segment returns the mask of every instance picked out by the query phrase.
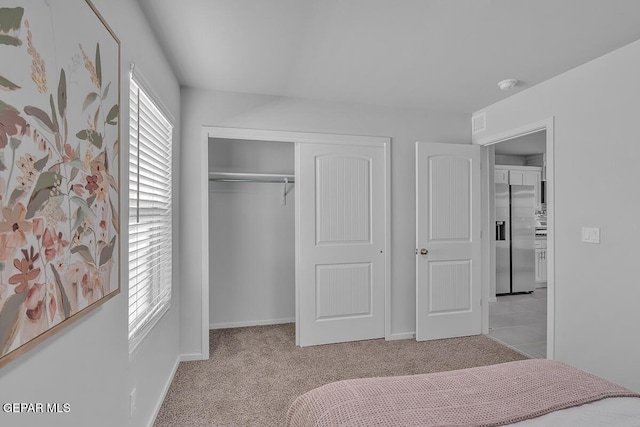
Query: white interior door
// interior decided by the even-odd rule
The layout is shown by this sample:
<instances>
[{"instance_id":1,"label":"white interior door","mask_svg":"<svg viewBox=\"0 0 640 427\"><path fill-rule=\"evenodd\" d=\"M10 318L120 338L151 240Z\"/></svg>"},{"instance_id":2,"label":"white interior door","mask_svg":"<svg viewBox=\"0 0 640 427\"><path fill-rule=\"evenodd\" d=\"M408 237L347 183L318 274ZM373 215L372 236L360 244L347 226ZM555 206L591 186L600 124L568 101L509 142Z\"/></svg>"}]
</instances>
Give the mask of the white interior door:
<instances>
[{"instance_id":1,"label":"white interior door","mask_svg":"<svg viewBox=\"0 0 640 427\"><path fill-rule=\"evenodd\" d=\"M471 145L426 143L418 142L416 146L416 201L417 207L416 294L416 340L428 340L481 334L481 250L480 147Z\"/></svg>"},{"instance_id":2,"label":"white interior door","mask_svg":"<svg viewBox=\"0 0 640 427\"><path fill-rule=\"evenodd\" d=\"M385 330L386 184L385 150L383 146L300 143L296 146L297 269L296 289L297 295L297 343L302 346L351 341L384 337Z\"/></svg>"}]
</instances>

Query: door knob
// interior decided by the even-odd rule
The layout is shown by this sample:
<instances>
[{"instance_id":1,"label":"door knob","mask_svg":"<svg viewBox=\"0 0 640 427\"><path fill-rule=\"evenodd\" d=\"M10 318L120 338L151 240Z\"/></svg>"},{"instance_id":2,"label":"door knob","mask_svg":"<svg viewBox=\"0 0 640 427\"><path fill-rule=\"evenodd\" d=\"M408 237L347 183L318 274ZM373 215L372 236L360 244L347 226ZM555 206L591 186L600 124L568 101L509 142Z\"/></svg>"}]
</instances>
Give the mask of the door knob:
<instances>
[{"instance_id":1,"label":"door knob","mask_svg":"<svg viewBox=\"0 0 640 427\"><path fill-rule=\"evenodd\" d=\"M420 251L421 256L422 255L426 255L428 254L428 250L424 248L423 247Z\"/></svg>"}]
</instances>

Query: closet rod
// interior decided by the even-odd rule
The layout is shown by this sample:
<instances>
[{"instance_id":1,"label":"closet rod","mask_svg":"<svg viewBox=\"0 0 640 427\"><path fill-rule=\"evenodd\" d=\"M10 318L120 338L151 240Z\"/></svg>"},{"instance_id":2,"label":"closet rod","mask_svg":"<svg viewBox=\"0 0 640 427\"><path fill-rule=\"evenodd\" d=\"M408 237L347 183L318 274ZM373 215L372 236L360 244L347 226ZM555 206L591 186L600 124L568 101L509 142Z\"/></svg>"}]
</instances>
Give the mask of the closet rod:
<instances>
[{"instance_id":1,"label":"closet rod","mask_svg":"<svg viewBox=\"0 0 640 427\"><path fill-rule=\"evenodd\" d=\"M275 174L253 173L241 173L219 172L209 172L209 181L226 182L247 182L270 183L295 183L295 176L286 174Z\"/></svg>"},{"instance_id":2,"label":"closet rod","mask_svg":"<svg viewBox=\"0 0 640 427\"><path fill-rule=\"evenodd\" d=\"M244 182L267 183L278 183L283 184L281 204L286 206L287 189L287 185L295 183L295 175L281 174L246 173L216 172L208 172L209 181L224 182Z\"/></svg>"}]
</instances>

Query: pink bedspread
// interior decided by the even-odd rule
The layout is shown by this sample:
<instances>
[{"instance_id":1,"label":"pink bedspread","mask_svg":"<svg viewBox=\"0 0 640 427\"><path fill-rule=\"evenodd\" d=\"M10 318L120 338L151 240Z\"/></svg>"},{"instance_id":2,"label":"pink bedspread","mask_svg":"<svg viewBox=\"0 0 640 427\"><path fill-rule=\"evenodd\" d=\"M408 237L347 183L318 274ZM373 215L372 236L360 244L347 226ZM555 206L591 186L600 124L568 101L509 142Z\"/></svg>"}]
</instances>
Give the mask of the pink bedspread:
<instances>
[{"instance_id":1,"label":"pink bedspread","mask_svg":"<svg viewBox=\"0 0 640 427\"><path fill-rule=\"evenodd\" d=\"M526 360L447 372L407 376L358 379L347 380L331 383L312 390L296 398L287 412L287 427L357 426L368 427L445 426L495 426L509 424L546 414L550 412L606 398L623 396L640 397L637 393L561 362L545 360Z\"/></svg>"}]
</instances>

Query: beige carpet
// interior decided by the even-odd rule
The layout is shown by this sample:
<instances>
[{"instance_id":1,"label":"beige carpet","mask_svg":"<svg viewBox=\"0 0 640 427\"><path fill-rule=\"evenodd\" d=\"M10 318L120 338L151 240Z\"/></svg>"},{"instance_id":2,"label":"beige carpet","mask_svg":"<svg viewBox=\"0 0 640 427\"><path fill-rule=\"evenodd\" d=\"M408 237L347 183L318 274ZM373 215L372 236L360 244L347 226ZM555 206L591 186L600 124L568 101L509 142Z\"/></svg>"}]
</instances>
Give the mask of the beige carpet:
<instances>
[{"instance_id":1,"label":"beige carpet","mask_svg":"<svg viewBox=\"0 0 640 427\"><path fill-rule=\"evenodd\" d=\"M296 396L321 385L337 380L378 376L391 376L444 371L525 359L522 355L484 336L457 338L418 343L414 340L389 341L375 340L301 348L295 346L294 324L286 324L210 331L210 360L181 363L156 420L154 427L243 426L283 426L287 408Z\"/></svg>"}]
</instances>

